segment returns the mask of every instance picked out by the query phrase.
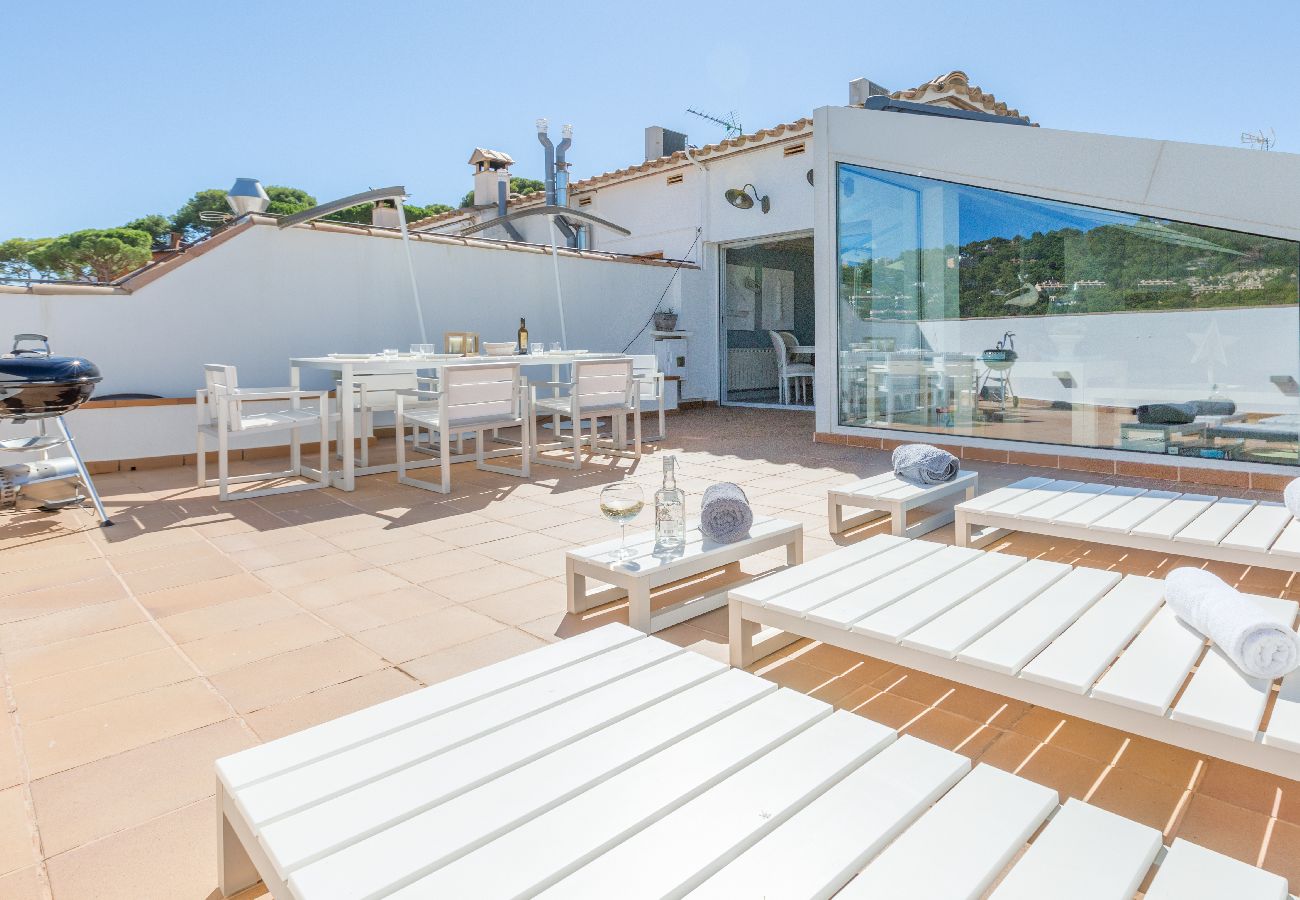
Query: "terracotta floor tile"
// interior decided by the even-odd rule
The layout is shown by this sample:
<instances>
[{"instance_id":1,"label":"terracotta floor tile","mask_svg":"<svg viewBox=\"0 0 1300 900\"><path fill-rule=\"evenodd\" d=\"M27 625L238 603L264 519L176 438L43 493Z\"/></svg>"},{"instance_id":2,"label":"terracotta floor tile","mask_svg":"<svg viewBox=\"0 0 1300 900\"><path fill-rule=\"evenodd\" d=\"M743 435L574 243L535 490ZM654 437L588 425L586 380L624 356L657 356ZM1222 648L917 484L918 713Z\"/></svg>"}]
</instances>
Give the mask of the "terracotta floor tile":
<instances>
[{"instance_id":1,"label":"terracotta floor tile","mask_svg":"<svg viewBox=\"0 0 1300 900\"><path fill-rule=\"evenodd\" d=\"M0 623L10 623L29 619L51 613L96 605L123 598L128 594L116 576L109 575L65 586L55 586L0 598Z\"/></svg>"},{"instance_id":2,"label":"terracotta floor tile","mask_svg":"<svg viewBox=\"0 0 1300 900\"><path fill-rule=\"evenodd\" d=\"M229 716L229 708L208 688L195 678L52 718L25 724L22 733L25 750L33 778L38 778L78 766L222 720Z\"/></svg>"},{"instance_id":3,"label":"terracotta floor tile","mask_svg":"<svg viewBox=\"0 0 1300 900\"><path fill-rule=\"evenodd\" d=\"M973 760L978 759L1003 733L1000 729L950 712L940 708L933 708L906 729L907 734L962 754Z\"/></svg>"},{"instance_id":4,"label":"terracotta floor tile","mask_svg":"<svg viewBox=\"0 0 1300 900\"><path fill-rule=\"evenodd\" d=\"M253 576L245 573L234 574L148 593L139 598L140 603L154 616L160 618L242 598L268 595L271 590L265 583Z\"/></svg>"},{"instance_id":5,"label":"terracotta floor tile","mask_svg":"<svg viewBox=\"0 0 1300 900\"><path fill-rule=\"evenodd\" d=\"M845 697L862 688L862 682L826 672L805 664L799 659L773 668L764 673L763 677L780 685L809 695L828 703L839 704Z\"/></svg>"},{"instance_id":6,"label":"terracotta floor tile","mask_svg":"<svg viewBox=\"0 0 1300 900\"><path fill-rule=\"evenodd\" d=\"M465 602L468 608L501 622L511 625L519 625L548 615L565 612L567 603L565 585L553 580L542 581L538 580L520 587Z\"/></svg>"},{"instance_id":7,"label":"terracotta floor tile","mask_svg":"<svg viewBox=\"0 0 1300 900\"><path fill-rule=\"evenodd\" d=\"M264 568L257 571L257 577L272 587L282 591L340 576L365 570L370 566L347 553L332 549L329 554L318 558Z\"/></svg>"},{"instance_id":8,"label":"terracotta floor tile","mask_svg":"<svg viewBox=\"0 0 1300 900\"><path fill-rule=\"evenodd\" d=\"M566 549L570 546L567 542L546 534L530 533L524 535L479 545L474 548L477 553L500 562L511 562L522 557L531 556L551 550Z\"/></svg>"},{"instance_id":9,"label":"terracotta floor tile","mask_svg":"<svg viewBox=\"0 0 1300 900\"><path fill-rule=\"evenodd\" d=\"M8 573L0 582L0 598L9 598L26 592L70 585L111 575L112 571L106 560L96 558L64 562Z\"/></svg>"},{"instance_id":10,"label":"terracotta floor tile","mask_svg":"<svg viewBox=\"0 0 1300 900\"><path fill-rule=\"evenodd\" d=\"M374 568L364 568L315 581L285 588L283 592L288 597L305 607L316 610L364 597L387 592L408 586L408 582L382 569Z\"/></svg>"},{"instance_id":11,"label":"terracotta floor tile","mask_svg":"<svg viewBox=\"0 0 1300 900\"><path fill-rule=\"evenodd\" d=\"M67 543L50 546L39 544L11 548L0 554L0 574L39 569L95 559L101 555L101 550L88 540L81 540L74 543Z\"/></svg>"},{"instance_id":12,"label":"terracotta floor tile","mask_svg":"<svg viewBox=\"0 0 1300 900\"><path fill-rule=\"evenodd\" d=\"M142 622L46 645L5 653L5 663L12 681L20 683L92 666L167 647L167 642L152 623Z\"/></svg>"},{"instance_id":13,"label":"terracotta floor tile","mask_svg":"<svg viewBox=\"0 0 1300 900\"><path fill-rule=\"evenodd\" d=\"M503 623L461 606L453 605L390 625L363 631L356 635L356 639L392 663L402 663L482 636L506 627Z\"/></svg>"},{"instance_id":14,"label":"terracotta floor tile","mask_svg":"<svg viewBox=\"0 0 1300 900\"><path fill-rule=\"evenodd\" d=\"M398 669L384 668L249 713L245 719L261 740L268 741L348 714L420 688L421 684Z\"/></svg>"},{"instance_id":15,"label":"terracotta floor tile","mask_svg":"<svg viewBox=\"0 0 1300 900\"><path fill-rule=\"evenodd\" d=\"M0 652L45 645L113 629L140 622L145 618L135 603L129 600L117 600L70 610L64 610L0 626Z\"/></svg>"},{"instance_id":16,"label":"terracotta floor tile","mask_svg":"<svg viewBox=\"0 0 1300 900\"><path fill-rule=\"evenodd\" d=\"M258 743L234 718L226 720L171 737L32 782L31 789L45 854L55 855L88 842L141 823L210 796L213 791L213 765L216 759Z\"/></svg>"},{"instance_id":17,"label":"terracotta floor tile","mask_svg":"<svg viewBox=\"0 0 1300 900\"><path fill-rule=\"evenodd\" d=\"M1253 865L1257 864L1268 825L1268 818L1262 814L1231 805L1196 792L1188 802L1182 817L1175 829L1174 835Z\"/></svg>"},{"instance_id":18,"label":"terracotta floor tile","mask_svg":"<svg viewBox=\"0 0 1300 900\"><path fill-rule=\"evenodd\" d=\"M490 566L461 573L449 579L437 579L425 583L424 587L446 593L456 602L467 603L485 597L507 591L517 591L537 595L545 590L537 586L543 582L543 576L511 565L495 563Z\"/></svg>"},{"instance_id":19,"label":"terracotta floor tile","mask_svg":"<svg viewBox=\"0 0 1300 900\"><path fill-rule=\"evenodd\" d=\"M471 547L508 538L526 535L532 532L525 527L500 521L486 520L482 522L461 527L436 532L436 539L452 547ZM554 510L544 509L533 513L533 515L553 514Z\"/></svg>"},{"instance_id":20,"label":"terracotta floor tile","mask_svg":"<svg viewBox=\"0 0 1300 900\"><path fill-rule=\"evenodd\" d=\"M838 702L841 707L893 728L898 729L904 727L929 711L928 707L902 697L885 692L870 686L864 686L848 694Z\"/></svg>"},{"instance_id":21,"label":"terracotta floor tile","mask_svg":"<svg viewBox=\"0 0 1300 900\"><path fill-rule=\"evenodd\" d=\"M1163 831L1171 829L1182 804L1191 798L1186 791L1143 777L1130 770L1116 766L1108 769L1087 800L1091 804Z\"/></svg>"},{"instance_id":22,"label":"terracotta floor tile","mask_svg":"<svg viewBox=\"0 0 1300 900\"><path fill-rule=\"evenodd\" d=\"M299 613L243 627L215 633L180 645L180 649L207 675L242 666L248 663L329 640L339 635L336 629L306 613Z\"/></svg>"},{"instance_id":23,"label":"terracotta floor tile","mask_svg":"<svg viewBox=\"0 0 1300 900\"><path fill-rule=\"evenodd\" d=\"M349 680L384 667L384 660L349 638L344 637L319 643L249 663L212 676L211 682L239 713L245 714Z\"/></svg>"},{"instance_id":24,"label":"terracotta floor tile","mask_svg":"<svg viewBox=\"0 0 1300 900\"><path fill-rule=\"evenodd\" d=\"M400 540L391 540L385 543L349 551L355 556L371 565L380 566L421 558L452 549L452 545L435 537L417 533Z\"/></svg>"},{"instance_id":25,"label":"terracotta floor tile","mask_svg":"<svg viewBox=\"0 0 1300 900\"><path fill-rule=\"evenodd\" d=\"M27 868L21 869L0 877L0 895L8 900L46 900L48 895L45 886L42 882L37 867L34 865Z\"/></svg>"},{"instance_id":26,"label":"terracotta floor tile","mask_svg":"<svg viewBox=\"0 0 1300 900\"><path fill-rule=\"evenodd\" d=\"M138 900L142 897L173 898L209 898L217 887L214 801L205 799L188 806L49 859L47 865L54 896L61 898L93 898L101 900Z\"/></svg>"},{"instance_id":27,"label":"terracotta floor tile","mask_svg":"<svg viewBox=\"0 0 1300 900\"><path fill-rule=\"evenodd\" d=\"M1224 802L1285 820L1300 826L1300 783L1214 758L1208 762L1203 775L1196 788L1197 792Z\"/></svg>"},{"instance_id":28,"label":"terracotta floor tile","mask_svg":"<svg viewBox=\"0 0 1300 900\"><path fill-rule=\"evenodd\" d=\"M1057 790L1062 803L1068 797L1082 799L1099 779L1105 767L1094 760L1050 745L1043 745L1027 762L1022 764L1016 774Z\"/></svg>"},{"instance_id":29,"label":"terracotta floor tile","mask_svg":"<svg viewBox=\"0 0 1300 900\"><path fill-rule=\"evenodd\" d=\"M274 593L266 593L261 595L245 597L182 612L159 619L160 626L178 643L182 644L219 634L266 623L301 613L301 607L285 597Z\"/></svg>"},{"instance_id":30,"label":"terracotta floor tile","mask_svg":"<svg viewBox=\"0 0 1300 900\"><path fill-rule=\"evenodd\" d=\"M1262 867L1288 879L1292 892L1300 883L1300 826L1284 821L1275 821L1268 837L1268 845Z\"/></svg>"},{"instance_id":31,"label":"terracotta floor tile","mask_svg":"<svg viewBox=\"0 0 1300 900\"><path fill-rule=\"evenodd\" d=\"M865 683L871 682L887 672L896 669L892 664L870 657L866 657L827 644L812 643L799 656L800 662L826 672L842 676Z\"/></svg>"},{"instance_id":32,"label":"terracotta floor tile","mask_svg":"<svg viewBox=\"0 0 1300 900\"><path fill-rule=\"evenodd\" d=\"M454 602L426 588L406 584L399 579L395 579L402 587L376 594L366 593L351 601L328 606L317 611L317 615L341 630L352 634L413 618L450 605Z\"/></svg>"},{"instance_id":33,"label":"terracotta floor tile","mask_svg":"<svg viewBox=\"0 0 1300 900\"><path fill-rule=\"evenodd\" d=\"M446 649L407 661L400 668L425 684L432 684L545 645L545 641L513 627L496 631Z\"/></svg>"},{"instance_id":34,"label":"terracotta floor tile","mask_svg":"<svg viewBox=\"0 0 1300 900\"><path fill-rule=\"evenodd\" d=\"M20 755L20 740L14 724L13 716L6 712L0 712L0 789L20 784L24 779L23 764Z\"/></svg>"},{"instance_id":35,"label":"terracotta floor tile","mask_svg":"<svg viewBox=\"0 0 1300 900\"><path fill-rule=\"evenodd\" d=\"M1038 749L1040 745L1038 741L1014 731L1004 731L999 734L995 741L988 746L979 757L978 762L986 763L1008 772L1014 772L1029 760Z\"/></svg>"},{"instance_id":36,"label":"terracotta floor tile","mask_svg":"<svg viewBox=\"0 0 1300 900\"><path fill-rule=\"evenodd\" d=\"M157 568L176 565L181 562L201 562L225 558L223 552L206 542L199 540L190 540L178 545L169 545L113 555L110 561L114 570L121 574L131 574Z\"/></svg>"},{"instance_id":37,"label":"terracotta floor tile","mask_svg":"<svg viewBox=\"0 0 1300 900\"><path fill-rule=\"evenodd\" d=\"M1128 769L1144 777L1181 790L1196 786L1202 778L1208 763L1207 758L1186 750L1132 735L1130 741L1116 763L1117 767Z\"/></svg>"},{"instance_id":38,"label":"terracotta floor tile","mask_svg":"<svg viewBox=\"0 0 1300 900\"><path fill-rule=\"evenodd\" d=\"M389 572L413 584L421 584L458 575L462 573L492 565L495 561L472 549L455 549L425 557L393 564L383 567ZM449 592L434 586L435 590L445 594Z\"/></svg>"},{"instance_id":39,"label":"terracotta floor tile","mask_svg":"<svg viewBox=\"0 0 1300 900\"><path fill-rule=\"evenodd\" d=\"M194 669L172 648L163 648L36 680L17 683L12 686L16 707L25 722L34 722L189 679L195 676Z\"/></svg>"},{"instance_id":40,"label":"terracotta floor tile","mask_svg":"<svg viewBox=\"0 0 1300 900\"><path fill-rule=\"evenodd\" d=\"M228 558L219 557L195 562L183 561L175 564L122 575L122 579L131 590L138 595L203 582L240 573L240 567Z\"/></svg>"},{"instance_id":41,"label":"terracotta floor tile","mask_svg":"<svg viewBox=\"0 0 1300 900\"><path fill-rule=\"evenodd\" d=\"M33 865L37 859L25 804L23 788L16 786L0 791L0 874L8 873Z\"/></svg>"},{"instance_id":42,"label":"terracotta floor tile","mask_svg":"<svg viewBox=\"0 0 1300 900\"><path fill-rule=\"evenodd\" d=\"M1125 747L1125 734L1098 724L1068 717L1043 707L1035 707L1028 711L1012 726L1014 730L1041 741L1049 740L1054 747L1082 755L1109 765Z\"/></svg>"}]
</instances>

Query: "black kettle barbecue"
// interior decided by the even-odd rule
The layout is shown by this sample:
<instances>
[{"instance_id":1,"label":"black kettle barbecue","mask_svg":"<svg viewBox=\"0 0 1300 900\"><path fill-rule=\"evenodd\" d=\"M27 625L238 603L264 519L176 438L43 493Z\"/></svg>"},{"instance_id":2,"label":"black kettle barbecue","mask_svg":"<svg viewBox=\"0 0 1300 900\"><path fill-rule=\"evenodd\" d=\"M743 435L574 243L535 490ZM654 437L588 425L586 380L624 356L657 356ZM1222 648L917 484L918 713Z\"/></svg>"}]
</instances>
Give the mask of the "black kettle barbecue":
<instances>
[{"instance_id":1,"label":"black kettle barbecue","mask_svg":"<svg viewBox=\"0 0 1300 900\"><path fill-rule=\"evenodd\" d=\"M75 487L71 497L49 498L44 486L71 479L89 495L103 524L111 524L71 435L62 417L81 406L93 393L102 376L97 366L84 358L52 355L46 335L16 334L11 351L0 357L0 421L37 422L37 434L0 440L0 452L39 454L39 458L0 467L0 509L17 507L22 500L30 501L40 508L49 511L80 504L85 499ZM58 433L51 434L48 427L50 419L54 422ZM68 456L52 456L62 448Z\"/></svg>"}]
</instances>

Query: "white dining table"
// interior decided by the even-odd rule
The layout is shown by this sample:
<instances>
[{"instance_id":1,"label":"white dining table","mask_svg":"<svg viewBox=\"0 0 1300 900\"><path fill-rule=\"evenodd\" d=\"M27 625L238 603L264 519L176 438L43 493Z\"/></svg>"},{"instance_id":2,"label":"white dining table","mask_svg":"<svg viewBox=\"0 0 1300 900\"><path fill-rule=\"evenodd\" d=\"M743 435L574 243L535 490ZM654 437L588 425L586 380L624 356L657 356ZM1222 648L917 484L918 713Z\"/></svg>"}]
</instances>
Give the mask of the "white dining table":
<instances>
[{"instance_id":1,"label":"white dining table","mask_svg":"<svg viewBox=\"0 0 1300 900\"><path fill-rule=\"evenodd\" d=\"M396 472L396 463L357 467L355 456L356 421L352 413L357 407L356 374L402 374L428 371L439 372L448 367L485 364L516 365L523 367L551 366L551 381L560 382L563 368L582 360L616 357L621 354L589 352L547 352L539 354L524 354L505 356L463 356L448 354L419 354L403 353L396 356L349 354L335 354L313 357L297 357L290 360L290 384L295 389L300 387L302 369L314 369L338 373L339 425L338 437L342 458L341 471L332 475L333 486L344 491L355 491L356 476ZM437 464L437 459L418 463L408 463L408 469Z\"/></svg>"}]
</instances>

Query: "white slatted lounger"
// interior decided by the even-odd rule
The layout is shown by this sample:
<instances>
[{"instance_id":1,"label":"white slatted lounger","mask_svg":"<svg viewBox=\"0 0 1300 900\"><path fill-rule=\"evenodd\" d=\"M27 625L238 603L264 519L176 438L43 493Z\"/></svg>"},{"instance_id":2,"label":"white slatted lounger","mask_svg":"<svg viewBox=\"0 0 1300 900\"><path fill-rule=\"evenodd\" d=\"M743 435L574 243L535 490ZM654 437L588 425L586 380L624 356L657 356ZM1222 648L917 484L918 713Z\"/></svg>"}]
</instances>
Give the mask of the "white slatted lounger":
<instances>
[{"instance_id":1,"label":"white slatted lounger","mask_svg":"<svg viewBox=\"0 0 1300 900\"><path fill-rule=\"evenodd\" d=\"M975 553L926 541L877 536L815 560L823 574L800 578L801 566L783 572L780 584L739 586L728 593L732 664L741 668L777 648L804 637L1289 778L1300 776L1300 672L1276 684L1248 677L1163 604L1163 581L997 553ZM1296 601L1257 597L1276 622L1290 627L1297 621ZM750 644L761 627L767 635L761 648Z\"/></svg>"},{"instance_id":2,"label":"white slatted lounger","mask_svg":"<svg viewBox=\"0 0 1300 900\"><path fill-rule=\"evenodd\" d=\"M1034 477L961 503L954 508L958 546L982 547L1014 530L1062 538L1300 572L1300 522L1293 519L1281 503L1069 481Z\"/></svg>"},{"instance_id":3,"label":"white slatted lounger","mask_svg":"<svg viewBox=\"0 0 1300 900\"><path fill-rule=\"evenodd\" d=\"M217 761L221 891L228 896L262 878L278 900L377 897L750 898L904 897L965 898L1095 900L1127 900L1150 874L1162 847L1158 831L1071 799L1061 808L1056 792L925 742L620 625L609 626ZM1152 897L1282 900L1288 888L1283 878L1178 840L1153 878ZM781 572L763 586L769 591L794 582Z\"/></svg>"}]
</instances>

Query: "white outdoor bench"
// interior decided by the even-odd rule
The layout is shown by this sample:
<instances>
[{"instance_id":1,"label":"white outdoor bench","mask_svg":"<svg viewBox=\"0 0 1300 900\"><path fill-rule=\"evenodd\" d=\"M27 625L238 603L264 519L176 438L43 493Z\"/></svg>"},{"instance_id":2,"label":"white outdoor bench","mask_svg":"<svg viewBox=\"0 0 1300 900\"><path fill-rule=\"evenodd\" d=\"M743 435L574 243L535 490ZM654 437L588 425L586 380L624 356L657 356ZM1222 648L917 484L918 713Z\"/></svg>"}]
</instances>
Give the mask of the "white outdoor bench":
<instances>
[{"instance_id":1,"label":"white outdoor bench","mask_svg":"<svg viewBox=\"0 0 1300 900\"><path fill-rule=\"evenodd\" d=\"M783 546L787 549L787 565L796 565L803 560L803 529L801 524L776 518L756 516L748 537L731 544L718 544L704 537L697 524L687 529L685 544L679 552L669 554L656 550L653 532L636 535L628 544L637 554L627 561L615 562L610 557L621 545L618 539L566 552L567 609L570 614L577 614L627 596L629 603L629 624L640 631L651 633L727 605L726 590L702 597L689 599L652 611L649 593L655 588L732 564L741 560ZM587 579L596 580L615 587L588 593Z\"/></svg>"},{"instance_id":2,"label":"white outdoor bench","mask_svg":"<svg viewBox=\"0 0 1300 900\"><path fill-rule=\"evenodd\" d=\"M1225 562L1294 571L1300 570L1300 525L1280 503L1171 491L1032 477L956 505L956 538L960 546L983 546L1012 530L1144 550L1185 555ZM972 535L975 526L988 526L984 532Z\"/></svg>"},{"instance_id":3,"label":"white outdoor bench","mask_svg":"<svg viewBox=\"0 0 1300 900\"><path fill-rule=\"evenodd\" d=\"M1157 740L1291 778L1300 777L1300 671L1280 681L1275 699L1270 682L1248 677L1164 605L1162 580L917 540L881 535L729 591L731 662L739 667L801 636ZM1297 602L1257 596L1281 625L1291 626L1297 615Z\"/></svg>"},{"instance_id":4,"label":"white outdoor bench","mask_svg":"<svg viewBox=\"0 0 1300 900\"><path fill-rule=\"evenodd\" d=\"M1166 851L1158 831L1072 799L1060 807L1055 791L930 744L621 625L610 625L217 761L220 889L226 896L262 879L277 900L342 898L669 897L715 898L840 897L978 898L1005 872L994 899L1128 900L1158 862L1147 900L1284 900L1286 879L1180 840Z\"/></svg>"},{"instance_id":5,"label":"white outdoor bench","mask_svg":"<svg viewBox=\"0 0 1300 900\"><path fill-rule=\"evenodd\" d=\"M967 500L974 498L978 489L978 472L962 471L952 481L933 485L919 485L900 478L890 472L857 481L832 489L828 493L828 516L830 533L835 534L887 515L891 515L891 530L894 535L916 537L955 520L951 509L933 514L922 520L909 525L907 519L910 510L964 493ZM866 508L868 512L849 518L844 517L845 507Z\"/></svg>"}]
</instances>

